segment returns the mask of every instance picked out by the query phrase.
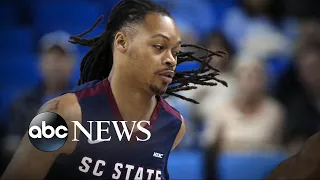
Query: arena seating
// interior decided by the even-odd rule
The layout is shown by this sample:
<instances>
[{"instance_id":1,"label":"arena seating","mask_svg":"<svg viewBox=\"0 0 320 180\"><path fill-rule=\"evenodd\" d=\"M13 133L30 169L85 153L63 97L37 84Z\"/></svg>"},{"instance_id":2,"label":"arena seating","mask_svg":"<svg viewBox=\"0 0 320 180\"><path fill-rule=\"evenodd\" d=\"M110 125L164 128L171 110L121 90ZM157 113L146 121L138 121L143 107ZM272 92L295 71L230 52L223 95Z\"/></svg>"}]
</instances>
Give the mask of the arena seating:
<instances>
[{"instance_id":1,"label":"arena seating","mask_svg":"<svg viewBox=\"0 0 320 180\"><path fill-rule=\"evenodd\" d=\"M261 180L278 164L286 158L286 155L281 152L259 152L250 154L246 153L229 153L221 154L219 158L217 166L219 175L218 179L225 180ZM170 178L175 179L182 179L187 180L202 179L204 178L203 173L205 169L203 167L203 156L202 152L198 151L177 151L171 153L169 160L168 169L169 167Z\"/></svg>"},{"instance_id":2,"label":"arena seating","mask_svg":"<svg viewBox=\"0 0 320 180\"><path fill-rule=\"evenodd\" d=\"M16 9L13 4L9 3L1 3L0 6L0 22L2 26L2 28L7 26L11 26L17 24L18 24L19 20L19 14L18 14Z\"/></svg>"},{"instance_id":3,"label":"arena seating","mask_svg":"<svg viewBox=\"0 0 320 180\"><path fill-rule=\"evenodd\" d=\"M282 152L265 152L261 152L249 153L248 152L244 153L228 153L222 154L219 158L218 162L219 174L219 179L228 180L234 179L251 180L260 180L264 179L276 165L283 161L287 156Z\"/></svg>"},{"instance_id":4,"label":"arena seating","mask_svg":"<svg viewBox=\"0 0 320 180\"><path fill-rule=\"evenodd\" d=\"M13 26L13 27L0 30L0 40L1 38L0 45L0 53L3 54L13 54L30 53L34 52L35 44L34 34L32 28L28 27L21 27Z\"/></svg>"},{"instance_id":5,"label":"arena seating","mask_svg":"<svg viewBox=\"0 0 320 180\"><path fill-rule=\"evenodd\" d=\"M21 24L21 14L13 3L0 3L0 22L3 28L0 31L0 82L6 86L0 88L0 116L4 116L11 101L23 90L33 84L37 83L40 78L39 72L37 70L37 42L42 35L57 30L64 30L71 34L78 34L90 28L100 15L107 15L117 0L56 0L52 1L48 0L24 0L26 15L31 16L31 24ZM259 179L286 156L279 154L262 153L261 155L246 156L240 155L222 155L219 162L220 172L220 178L225 179ZM169 170L171 179L199 179L203 178L203 154L199 151L173 152L169 160ZM224 0L223 3L219 0L206 1L217 3L212 5L212 12L205 11L201 14L207 18L200 21L191 18L192 24L200 23L198 28L199 32L207 33L212 30L218 27L222 20L224 11L238 0ZM179 9L172 14L179 16L187 11L192 11L193 6L184 4L180 4ZM93 37L98 35L105 29L104 25L101 25L86 37ZM187 63L177 69L192 69L199 66L197 63ZM79 61L88 48L79 48L80 52L78 59ZM79 64L77 64L75 74L75 81L79 74ZM195 15L188 12L189 16L181 16L180 19L186 18ZM105 16L104 23L109 17Z\"/></svg>"}]
</instances>

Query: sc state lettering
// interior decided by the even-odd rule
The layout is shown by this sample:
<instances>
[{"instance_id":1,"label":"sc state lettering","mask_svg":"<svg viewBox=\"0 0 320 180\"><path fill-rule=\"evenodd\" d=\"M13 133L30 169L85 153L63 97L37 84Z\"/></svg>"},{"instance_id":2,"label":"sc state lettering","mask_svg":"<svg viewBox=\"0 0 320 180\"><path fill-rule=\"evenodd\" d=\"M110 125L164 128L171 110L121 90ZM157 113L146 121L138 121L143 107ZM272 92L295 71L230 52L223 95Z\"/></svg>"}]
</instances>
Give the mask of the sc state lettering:
<instances>
[{"instance_id":1,"label":"sc state lettering","mask_svg":"<svg viewBox=\"0 0 320 180\"><path fill-rule=\"evenodd\" d=\"M103 167L106 166L106 162L102 160L99 160L95 162L94 167L92 171L93 175L97 176L98 177L102 176L103 174ZM83 172L84 173L88 173L90 169L90 165L94 162L93 161L90 157L83 157L81 161L82 166L81 164L79 167L79 171Z\"/></svg>"},{"instance_id":2,"label":"sc state lettering","mask_svg":"<svg viewBox=\"0 0 320 180\"><path fill-rule=\"evenodd\" d=\"M151 180L161 180L161 171L159 170L149 169L142 167L138 167L133 165L120 163L116 163L114 167L114 172L112 175L112 179L118 180L119 179L123 179L130 180L128 179L140 180L144 179Z\"/></svg>"},{"instance_id":3,"label":"sc state lettering","mask_svg":"<svg viewBox=\"0 0 320 180\"><path fill-rule=\"evenodd\" d=\"M128 180L131 179L140 180L144 179L151 180L161 180L161 171L159 170L149 169L142 167L138 167L133 165L121 163L116 163L113 168L113 174L111 175L112 179L124 179ZM85 173L92 172L93 175L99 177L103 175L106 164L106 162L102 160L98 160L95 162L93 162L92 158L88 157L83 157L81 161L81 164L78 169L82 172Z\"/></svg>"}]
</instances>

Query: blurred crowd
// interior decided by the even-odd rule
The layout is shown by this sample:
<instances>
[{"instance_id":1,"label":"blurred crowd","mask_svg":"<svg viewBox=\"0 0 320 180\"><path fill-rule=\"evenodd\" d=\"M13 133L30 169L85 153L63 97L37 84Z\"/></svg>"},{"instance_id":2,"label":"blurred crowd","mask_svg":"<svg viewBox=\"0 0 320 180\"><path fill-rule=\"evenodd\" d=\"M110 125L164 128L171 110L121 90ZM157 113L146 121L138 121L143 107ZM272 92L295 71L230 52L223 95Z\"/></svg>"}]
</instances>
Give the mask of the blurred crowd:
<instances>
[{"instance_id":1,"label":"blurred crowd","mask_svg":"<svg viewBox=\"0 0 320 180\"><path fill-rule=\"evenodd\" d=\"M216 58L210 63L221 71L220 79L225 80L228 84L228 88L220 85L213 87L199 86L197 90L191 90L180 93L201 102L195 105L176 98L167 98L168 102L182 113L186 120L188 131L182 142L178 147L178 151L196 151L205 152L205 158L213 159L220 154L252 154L264 152L285 152L287 156L297 152L308 138L320 130L320 35L319 12L315 0L167 0L156 0L171 11L182 33L183 42L199 44L211 50L223 50L229 53L229 60ZM5 25L4 32L10 32L14 29L28 27L32 29L34 43L31 50L35 57L32 61L33 69L39 77L27 84L28 73L22 73L18 79L10 78L10 74L19 74L21 69L31 67L28 65L15 70L15 65L24 60L22 55L19 59L7 59L13 54L25 55L26 53L12 46L13 50L8 50L7 42L1 42L1 71L5 72L10 71L9 75L2 73L1 82L11 81L10 89L5 82L0 94L1 114L1 140L2 171L8 162L32 119L41 105L48 100L75 85L79 72L79 62L88 49L71 45L67 42L69 35L80 27L84 27L83 31L91 26L77 25L73 32L72 25L65 26L65 20L56 18L51 22L53 15L45 21L45 27L55 24L60 24L51 28L38 28L39 17L33 19L33 6L22 0L18 1L0 1L1 10L7 9L12 6L16 7L14 16L19 18L16 24L10 22L5 11L1 11L1 23ZM107 3L96 0L88 3L95 4L106 15L117 1L113 0ZM78 1L58 1L54 4L72 3L77 5ZM215 168L215 164L203 162L208 169ZM192 63L181 67L186 69L198 65ZM20 39L9 39L17 44L22 43ZM31 0L43 5L50 2ZM89 14L77 13L83 17ZM25 84L23 88L17 84Z\"/></svg>"}]
</instances>

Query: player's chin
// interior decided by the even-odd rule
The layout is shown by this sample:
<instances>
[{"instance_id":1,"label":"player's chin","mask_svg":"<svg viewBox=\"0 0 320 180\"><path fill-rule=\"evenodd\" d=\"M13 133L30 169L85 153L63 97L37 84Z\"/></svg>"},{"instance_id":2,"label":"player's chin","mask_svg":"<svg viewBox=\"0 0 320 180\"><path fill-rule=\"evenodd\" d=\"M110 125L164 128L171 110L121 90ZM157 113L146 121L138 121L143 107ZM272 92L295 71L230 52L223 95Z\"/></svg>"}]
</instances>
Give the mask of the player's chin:
<instances>
[{"instance_id":1,"label":"player's chin","mask_svg":"<svg viewBox=\"0 0 320 180\"><path fill-rule=\"evenodd\" d=\"M163 95L166 91L168 87L167 85L161 84L162 85L156 84L150 84L150 85L149 87L152 92L156 95Z\"/></svg>"}]
</instances>

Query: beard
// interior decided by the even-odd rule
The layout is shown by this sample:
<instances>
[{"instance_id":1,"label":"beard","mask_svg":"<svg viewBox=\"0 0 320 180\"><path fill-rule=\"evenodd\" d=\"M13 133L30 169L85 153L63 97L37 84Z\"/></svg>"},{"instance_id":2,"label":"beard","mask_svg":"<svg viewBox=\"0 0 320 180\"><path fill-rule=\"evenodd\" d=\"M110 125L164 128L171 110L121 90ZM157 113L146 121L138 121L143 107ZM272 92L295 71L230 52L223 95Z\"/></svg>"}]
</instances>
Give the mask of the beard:
<instances>
[{"instance_id":1,"label":"beard","mask_svg":"<svg viewBox=\"0 0 320 180\"><path fill-rule=\"evenodd\" d=\"M160 87L159 87L156 85L151 84L150 83L149 88L153 94L154 93L156 95L161 95L165 94L165 93L167 89L167 87L166 86Z\"/></svg>"}]
</instances>

